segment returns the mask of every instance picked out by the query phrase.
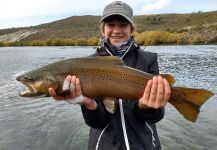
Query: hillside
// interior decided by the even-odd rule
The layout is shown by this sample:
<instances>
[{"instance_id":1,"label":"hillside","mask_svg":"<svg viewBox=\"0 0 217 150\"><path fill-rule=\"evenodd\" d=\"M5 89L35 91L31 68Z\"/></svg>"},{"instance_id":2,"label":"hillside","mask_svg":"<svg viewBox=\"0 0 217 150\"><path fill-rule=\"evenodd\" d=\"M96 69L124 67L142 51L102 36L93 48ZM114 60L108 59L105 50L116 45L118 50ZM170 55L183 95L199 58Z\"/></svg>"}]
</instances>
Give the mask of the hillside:
<instances>
[{"instance_id":1,"label":"hillside","mask_svg":"<svg viewBox=\"0 0 217 150\"><path fill-rule=\"evenodd\" d=\"M28 27L18 28L13 28L0 30L0 41L6 41L17 42L15 41L27 42L35 40L41 40L39 41L48 40L54 38L67 39L88 38L95 37L100 38L100 16L73 16L68 18L41 25ZM135 32L141 33L145 31L165 31L171 33L186 33L194 35L199 35L209 41L217 42L217 10L212 12L203 12L184 14L167 14L147 15L135 16L134 19L136 29Z\"/></svg>"}]
</instances>

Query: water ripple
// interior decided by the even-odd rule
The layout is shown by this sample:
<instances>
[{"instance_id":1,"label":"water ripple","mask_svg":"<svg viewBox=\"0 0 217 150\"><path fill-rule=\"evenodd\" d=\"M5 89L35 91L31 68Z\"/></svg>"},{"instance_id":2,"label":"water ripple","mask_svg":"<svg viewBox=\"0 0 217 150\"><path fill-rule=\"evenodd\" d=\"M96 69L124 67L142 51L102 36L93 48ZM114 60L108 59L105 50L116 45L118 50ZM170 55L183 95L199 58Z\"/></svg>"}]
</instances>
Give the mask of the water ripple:
<instances>
[{"instance_id":1,"label":"water ripple","mask_svg":"<svg viewBox=\"0 0 217 150\"><path fill-rule=\"evenodd\" d=\"M65 102L55 102L52 98L31 99L19 97L18 93L24 89L22 85L15 81L16 76L43 65L66 58L87 56L93 53L92 47L9 47L5 48L0 48L0 66L1 70L0 75L0 123L0 149L7 150L39 150L37 149L45 150L62 149L60 150L75 149L86 149L89 129L85 124L81 112L80 107L76 105L70 105ZM217 80L216 76L217 68L217 45L210 45L206 46L149 46L145 50L158 53L160 71L166 73L170 73L175 77L176 81L175 86L185 86L197 88L205 88L217 93ZM163 149L174 150L200 150L207 149L214 150L217 142L217 132L216 128L217 122L216 116L217 112L217 98L216 95L202 106L197 122L194 124L187 121L178 113L172 105L167 105L166 110L165 118L157 124L159 134Z\"/></svg>"}]
</instances>

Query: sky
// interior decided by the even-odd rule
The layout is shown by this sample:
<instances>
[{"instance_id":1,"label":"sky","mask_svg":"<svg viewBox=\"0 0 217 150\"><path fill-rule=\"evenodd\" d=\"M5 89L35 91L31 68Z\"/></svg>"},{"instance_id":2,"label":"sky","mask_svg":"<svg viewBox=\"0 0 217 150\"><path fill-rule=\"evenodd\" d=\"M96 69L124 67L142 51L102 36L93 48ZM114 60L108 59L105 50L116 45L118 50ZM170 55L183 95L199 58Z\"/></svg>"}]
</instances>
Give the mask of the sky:
<instances>
[{"instance_id":1,"label":"sky","mask_svg":"<svg viewBox=\"0 0 217 150\"><path fill-rule=\"evenodd\" d=\"M33 26L58 20L66 18L71 16L94 15L101 16L103 9L105 5L114 1L115 0L0 0L0 29L23 27ZM201 11L204 12L217 10L217 0L121 0L128 4L132 7L134 11L134 15L154 14L175 13L189 13Z\"/></svg>"}]
</instances>

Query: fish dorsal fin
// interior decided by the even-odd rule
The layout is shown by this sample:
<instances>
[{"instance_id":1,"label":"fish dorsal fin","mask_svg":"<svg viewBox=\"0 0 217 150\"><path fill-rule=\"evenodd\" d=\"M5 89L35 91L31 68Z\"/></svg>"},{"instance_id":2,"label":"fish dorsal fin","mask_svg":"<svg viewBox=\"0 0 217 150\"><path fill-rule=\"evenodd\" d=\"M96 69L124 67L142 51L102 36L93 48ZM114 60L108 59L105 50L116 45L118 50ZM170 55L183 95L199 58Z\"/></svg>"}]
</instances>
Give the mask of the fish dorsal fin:
<instances>
[{"instance_id":1,"label":"fish dorsal fin","mask_svg":"<svg viewBox=\"0 0 217 150\"><path fill-rule=\"evenodd\" d=\"M161 73L160 72L160 76L161 76L166 79L169 83L171 85L172 85L176 82L173 76L169 74Z\"/></svg>"},{"instance_id":2,"label":"fish dorsal fin","mask_svg":"<svg viewBox=\"0 0 217 150\"><path fill-rule=\"evenodd\" d=\"M115 113L117 103L116 102L117 99L115 98L107 97L103 99L103 103L107 111L113 114L114 114L114 111Z\"/></svg>"},{"instance_id":3,"label":"fish dorsal fin","mask_svg":"<svg viewBox=\"0 0 217 150\"><path fill-rule=\"evenodd\" d=\"M124 62L117 56L96 56L97 59L104 60L116 65L124 65Z\"/></svg>"}]
</instances>

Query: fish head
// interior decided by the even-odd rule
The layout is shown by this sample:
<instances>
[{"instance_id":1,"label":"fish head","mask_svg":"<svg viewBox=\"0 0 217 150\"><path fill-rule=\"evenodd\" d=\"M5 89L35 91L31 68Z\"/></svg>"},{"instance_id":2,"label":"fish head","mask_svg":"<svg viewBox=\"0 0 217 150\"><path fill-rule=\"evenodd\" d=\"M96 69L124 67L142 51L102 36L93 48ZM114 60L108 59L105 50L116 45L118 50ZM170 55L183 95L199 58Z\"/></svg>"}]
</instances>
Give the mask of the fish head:
<instances>
[{"instance_id":1,"label":"fish head","mask_svg":"<svg viewBox=\"0 0 217 150\"><path fill-rule=\"evenodd\" d=\"M16 80L24 84L27 88L25 91L20 92L20 94L19 95L23 97L42 97L49 96L48 88L51 87L55 89L56 89L55 86L56 81L51 73L47 72L37 72L33 71L31 72L30 72L20 75L16 77Z\"/></svg>"}]
</instances>

